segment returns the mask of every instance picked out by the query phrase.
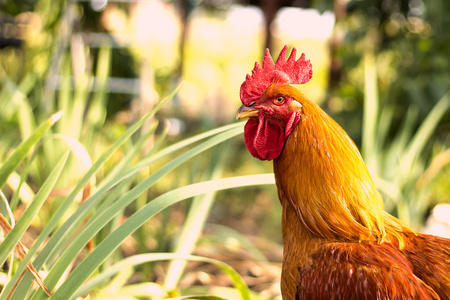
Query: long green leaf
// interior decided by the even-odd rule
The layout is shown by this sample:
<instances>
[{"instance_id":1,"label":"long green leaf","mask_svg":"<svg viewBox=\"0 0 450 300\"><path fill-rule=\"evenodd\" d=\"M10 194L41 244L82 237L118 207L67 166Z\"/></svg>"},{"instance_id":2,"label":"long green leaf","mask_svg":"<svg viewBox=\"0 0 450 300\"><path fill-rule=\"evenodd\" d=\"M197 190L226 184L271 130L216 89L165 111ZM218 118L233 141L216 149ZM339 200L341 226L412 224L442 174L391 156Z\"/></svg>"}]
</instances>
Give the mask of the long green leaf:
<instances>
[{"instance_id":1,"label":"long green leaf","mask_svg":"<svg viewBox=\"0 0 450 300\"><path fill-rule=\"evenodd\" d=\"M82 261L76 269L71 273L67 279L55 293L52 298L55 299L66 299L72 297L76 291L83 283L122 242L131 234L145 222L157 213L166 208L180 201L205 193L239 187L255 185L274 184L274 179L273 174L261 174L259 175L254 175L230 178L208 181L187 186L168 192L156 198L134 214L129 218L103 241L98 246L86 259ZM247 288L245 292L241 292L242 299L250 299Z\"/></svg>"},{"instance_id":2,"label":"long green leaf","mask_svg":"<svg viewBox=\"0 0 450 300\"><path fill-rule=\"evenodd\" d=\"M123 177L124 173L127 172L127 166L131 165L132 159L136 157L142 150L143 146L149 138L153 135L157 128L159 122L155 122L151 128L144 134L142 135L130 151L127 151L123 159L121 159L119 163L109 172L98 186L98 188L102 188L106 184L119 179L117 178ZM163 132L156 142L155 146L158 147L163 141L167 134L167 129L165 128ZM152 153L154 148L151 149L150 154Z\"/></svg>"},{"instance_id":3,"label":"long green leaf","mask_svg":"<svg viewBox=\"0 0 450 300\"><path fill-rule=\"evenodd\" d=\"M246 288L246 285L242 278L232 267L225 263L214 259L204 257L189 255L182 255L174 253L152 253L148 254L140 254L128 257L109 267L99 274L91 279L78 290L73 297L79 297L87 293L98 285L103 283L116 274L127 268L134 267L146 263L165 260L174 260L197 261L213 264L220 268L230 277L237 288L240 289ZM179 299L186 299L188 298L182 297ZM190 297L200 297L198 296L187 296ZM210 296L199 296L202 297L212 297Z\"/></svg>"},{"instance_id":4,"label":"long green leaf","mask_svg":"<svg viewBox=\"0 0 450 300\"><path fill-rule=\"evenodd\" d=\"M366 54L364 59L365 73L364 110L362 144L362 153L369 169L372 173L376 173L376 163L374 150L376 149L376 126L378 118L378 104L379 100L378 98L377 77L375 60L374 56L370 54Z\"/></svg>"},{"instance_id":5,"label":"long green leaf","mask_svg":"<svg viewBox=\"0 0 450 300\"><path fill-rule=\"evenodd\" d=\"M144 166L146 166L164 157L181 149L197 142L204 139L212 136L229 130L233 130L239 127L242 134L245 122L239 122L220 127L197 135L183 140L168 147L160 151L154 155L147 158L143 160L134 166L129 172L131 172L135 169L140 169Z\"/></svg>"},{"instance_id":6,"label":"long green leaf","mask_svg":"<svg viewBox=\"0 0 450 300\"><path fill-rule=\"evenodd\" d=\"M429 139L431 135L436 128L442 118L448 110L450 106L450 92L447 92L438 102L433 108L419 128L415 135L413 139L408 146L405 156L402 161L402 168L411 168L415 159L419 156Z\"/></svg>"},{"instance_id":7,"label":"long green leaf","mask_svg":"<svg viewBox=\"0 0 450 300\"><path fill-rule=\"evenodd\" d=\"M0 245L0 264L2 265L5 261L8 256L12 251L31 223L36 216L44 202L47 198L54 186L62 171L67 159L70 152L66 152L60 160L56 166L42 186L31 203L16 223L11 231Z\"/></svg>"},{"instance_id":8,"label":"long green leaf","mask_svg":"<svg viewBox=\"0 0 450 300\"><path fill-rule=\"evenodd\" d=\"M174 253L185 255L191 254L203 229L205 223L213 203L214 202L215 192L211 193L207 193L194 198L191 205L184 225L182 229ZM176 288L187 263L186 260L172 260L169 265L164 283L164 286L166 290L170 291ZM230 144L227 144L223 150L219 154L219 158L214 160L214 169L213 169L209 179L217 179L221 177L222 172L226 159L230 154Z\"/></svg>"},{"instance_id":9,"label":"long green leaf","mask_svg":"<svg viewBox=\"0 0 450 300\"><path fill-rule=\"evenodd\" d=\"M20 144L6 160L0 168L0 188L4 188L3 187L11 173L16 169L36 143L38 142L47 131L51 127L61 118L63 112L59 112L52 115L48 120L43 123L24 141Z\"/></svg>"},{"instance_id":10,"label":"long green leaf","mask_svg":"<svg viewBox=\"0 0 450 300\"><path fill-rule=\"evenodd\" d=\"M35 75L30 73L26 74L18 85L11 80L5 73L3 73L2 80L2 88L0 92L0 111L2 115L5 119L11 119L17 112L20 119L21 110L21 106L25 103L29 102L27 96L35 85L37 79ZM19 119L19 127L22 128L22 127ZM22 130L21 133L25 133ZM24 136L21 137L25 138Z\"/></svg>"},{"instance_id":11,"label":"long green leaf","mask_svg":"<svg viewBox=\"0 0 450 300\"><path fill-rule=\"evenodd\" d=\"M111 65L112 48L110 47L110 43L105 41L101 47L99 51L96 72L96 83L95 90L86 119L96 128L100 128L104 124L106 117L106 99L108 83L108 77L110 73Z\"/></svg>"}]
</instances>

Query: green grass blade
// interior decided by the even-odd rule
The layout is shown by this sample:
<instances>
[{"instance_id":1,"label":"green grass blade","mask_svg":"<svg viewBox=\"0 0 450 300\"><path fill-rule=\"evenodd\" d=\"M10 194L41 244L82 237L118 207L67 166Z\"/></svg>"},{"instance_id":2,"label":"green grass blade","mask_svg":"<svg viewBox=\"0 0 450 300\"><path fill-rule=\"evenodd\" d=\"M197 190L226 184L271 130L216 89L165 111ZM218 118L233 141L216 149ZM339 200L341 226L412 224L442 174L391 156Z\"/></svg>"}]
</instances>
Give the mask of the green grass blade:
<instances>
[{"instance_id":1,"label":"green grass blade","mask_svg":"<svg viewBox=\"0 0 450 300\"><path fill-rule=\"evenodd\" d=\"M35 74L28 73L21 81L19 85L17 85L6 76L2 78L2 88L0 94L0 108L1 114L5 119L9 119L13 118L13 115L17 113L20 115L21 105L29 102L27 96L35 85L36 83L36 78ZM20 120L19 125L20 127Z\"/></svg>"},{"instance_id":2,"label":"green grass blade","mask_svg":"<svg viewBox=\"0 0 450 300\"><path fill-rule=\"evenodd\" d=\"M392 106L385 104L380 114L380 118L377 127L377 139L378 141L376 150L378 154L382 151L383 147L386 143L388 137L389 131L392 126L393 121L394 119L395 111Z\"/></svg>"},{"instance_id":3,"label":"green grass blade","mask_svg":"<svg viewBox=\"0 0 450 300\"><path fill-rule=\"evenodd\" d=\"M82 296L98 285L103 283L113 276L119 273L125 269L147 263L165 260L173 260L196 261L213 264L220 268L232 279L235 286L239 289L247 288L245 283L240 275L232 267L225 263L214 259L190 255L182 255L174 253L151 253L149 254L141 254L128 257L109 267L99 274L91 279L78 290L73 297L73 298ZM200 297L198 296L187 296L190 297ZM199 296L202 297L212 297L210 296ZM180 298L186 299L184 296Z\"/></svg>"},{"instance_id":4,"label":"green grass blade","mask_svg":"<svg viewBox=\"0 0 450 300\"><path fill-rule=\"evenodd\" d=\"M367 54L364 59L365 71L365 81L363 121L362 147L361 151L366 161L368 168L372 173L376 173L376 162L374 150L376 149L376 126L378 119L378 98L377 77L375 59L372 54Z\"/></svg>"},{"instance_id":5,"label":"green grass blade","mask_svg":"<svg viewBox=\"0 0 450 300\"><path fill-rule=\"evenodd\" d=\"M106 184L114 180L119 177L123 176L124 172L127 172L126 167L130 165L133 158L142 151L142 148L144 144L149 137L154 134L154 133L158 125L156 121L153 126L142 136L139 139L136 144L131 151L127 151L124 158L120 160L117 166L114 167L105 177L99 185L98 188L102 188ZM160 141L160 139L157 140Z\"/></svg>"},{"instance_id":6,"label":"green grass blade","mask_svg":"<svg viewBox=\"0 0 450 300\"><path fill-rule=\"evenodd\" d=\"M228 136L230 138L235 135L242 134L245 122L241 122L239 123L235 123L230 125L226 125L197 135L183 140L165 148L153 155L148 156L127 171L120 174L120 177L123 178L132 176L136 173L143 168L148 166L153 163L171 154L189 146L199 141L221 133L230 131L234 129L232 136ZM99 185L102 186L103 182Z\"/></svg>"},{"instance_id":7,"label":"green grass blade","mask_svg":"<svg viewBox=\"0 0 450 300\"><path fill-rule=\"evenodd\" d=\"M3 187L11 173L15 170L29 152L49 129L61 118L63 112L59 112L54 114L47 120L43 123L24 141L14 150L12 154L8 157L0 168L0 188L4 188Z\"/></svg>"},{"instance_id":8,"label":"green grass blade","mask_svg":"<svg viewBox=\"0 0 450 300\"><path fill-rule=\"evenodd\" d=\"M245 234L239 231L239 229L233 229L224 225L221 225L212 223L208 223L208 234L204 236L208 242L212 244L218 244L222 242L225 237L230 238L237 241L247 253L257 261L262 262L268 262L269 260L261 250L257 247L254 244Z\"/></svg>"},{"instance_id":9,"label":"green grass blade","mask_svg":"<svg viewBox=\"0 0 450 300\"><path fill-rule=\"evenodd\" d=\"M109 44L110 43L105 43L99 50L97 66L96 71L96 89L94 93L86 119L95 128L101 128L106 120L106 108L107 106L106 99L108 83L108 77L110 73L111 65L111 57L112 49Z\"/></svg>"},{"instance_id":10,"label":"green grass blade","mask_svg":"<svg viewBox=\"0 0 450 300\"><path fill-rule=\"evenodd\" d=\"M400 170L399 166L400 160L403 156L406 150L407 144L411 138L412 134L412 129L418 117L416 109L410 108L403 119L397 132L391 143L389 145L385 155L383 172L385 177L392 181L398 186L402 186L403 174L398 170Z\"/></svg>"},{"instance_id":11,"label":"green grass blade","mask_svg":"<svg viewBox=\"0 0 450 300\"><path fill-rule=\"evenodd\" d=\"M66 152L60 160L56 166L42 186L36 195L36 196L16 223L15 225L0 245L0 261L2 265L5 261L27 229L39 211L44 202L47 198L57 181L63 169L68 157L69 153L70 152Z\"/></svg>"},{"instance_id":12,"label":"green grass blade","mask_svg":"<svg viewBox=\"0 0 450 300\"><path fill-rule=\"evenodd\" d=\"M15 172L11 173L7 181L7 185L14 191L15 191L13 197L10 202L10 206L14 211L17 207L20 199L23 204L27 205L34 199L35 193L31 188L25 181L29 173L31 165L33 162L37 152L34 152L30 160L28 160L22 172L21 177Z\"/></svg>"},{"instance_id":13,"label":"green grass blade","mask_svg":"<svg viewBox=\"0 0 450 300\"><path fill-rule=\"evenodd\" d=\"M34 117L32 108L29 102L25 101L23 101L20 106L20 108L17 115L18 117L18 121L22 139L26 139L28 137L33 133L36 128L35 119Z\"/></svg>"},{"instance_id":14,"label":"green grass blade","mask_svg":"<svg viewBox=\"0 0 450 300\"><path fill-rule=\"evenodd\" d=\"M450 106L450 92L447 92L438 102L433 108L421 125L414 136L407 148L406 154L402 161L401 166L402 169L408 171L412 166L414 162L420 154L428 141L442 118L448 110Z\"/></svg>"},{"instance_id":15,"label":"green grass blade","mask_svg":"<svg viewBox=\"0 0 450 300\"><path fill-rule=\"evenodd\" d=\"M203 229L205 223L210 211L212 205L214 201L215 194L214 192L201 195L194 198L185 222L180 234L177 245L174 252L181 255L186 255L191 254ZM184 270L186 265L186 260L172 260L169 265L166 277L164 283L165 290L171 291L176 288ZM209 179L217 179L221 177L222 172L226 159L230 154L230 144L226 144L224 149L219 154L219 159L212 159L215 162L214 169Z\"/></svg>"},{"instance_id":16,"label":"green grass blade","mask_svg":"<svg viewBox=\"0 0 450 300\"><path fill-rule=\"evenodd\" d=\"M274 179L273 174L262 174L256 175L237 177L208 181L187 186L166 193L156 198L134 214L129 218L103 241L98 246L86 259L81 262L75 270L71 273L67 279L55 293L52 298L55 299L66 299L73 296L76 291L83 283L123 241L146 221L162 210L180 201L205 193L244 186L270 184L274 184ZM243 299L249 299L248 288L243 296Z\"/></svg>"},{"instance_id":17,"label":"green grass blade","mask_svg":"<svg viewBox=\"0 0 450 300\"><path fill-rule=\"evenodd\" d=\"M227 125L223 126L197 135L183 140L168 147L160 151L154 155L147 158L143 160L139 163L134 166L133 169L140 169L144 166L148 165L164 157L181 149L197 142L204 139L212 136L229 130L233 130L239 128L239 132L237 133L242 133L244 128L245 122L240 122Z\"/></svg>"}]
</instances>

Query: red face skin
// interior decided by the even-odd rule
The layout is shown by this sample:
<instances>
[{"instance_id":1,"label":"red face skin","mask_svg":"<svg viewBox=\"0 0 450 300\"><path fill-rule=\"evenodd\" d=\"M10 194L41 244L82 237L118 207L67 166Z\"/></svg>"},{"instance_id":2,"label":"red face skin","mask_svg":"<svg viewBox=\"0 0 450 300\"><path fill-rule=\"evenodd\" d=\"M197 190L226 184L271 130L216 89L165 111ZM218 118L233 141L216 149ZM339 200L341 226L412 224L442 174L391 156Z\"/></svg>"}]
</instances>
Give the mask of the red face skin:
<instances>
[{"instance_id":1,"label":"red face skin","mask_svg":"<svg viewBox=\"0 0 450 300\"><path fill-rule=\"evenodd\" d=\"M282 151L286 140L293 129L300 119L300 103L282 92L287 85L278 85L272 84L266 91L258 101L251 102L249 106L242 106L238 113L238 118L250 117L244 128L244 136L246 145L250 153L255 157L261 160L272 160L278 157Z\"/></svg>"}]
</instances>

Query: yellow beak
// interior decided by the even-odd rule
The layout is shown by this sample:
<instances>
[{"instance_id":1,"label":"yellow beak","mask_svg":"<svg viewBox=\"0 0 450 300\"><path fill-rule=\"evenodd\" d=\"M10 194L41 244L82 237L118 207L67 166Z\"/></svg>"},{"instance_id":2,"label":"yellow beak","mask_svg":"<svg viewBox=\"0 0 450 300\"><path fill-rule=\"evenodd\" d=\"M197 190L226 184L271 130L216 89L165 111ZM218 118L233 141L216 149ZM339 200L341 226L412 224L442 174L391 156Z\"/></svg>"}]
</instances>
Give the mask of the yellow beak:
<instances>
[{"instance_id":1,"label":"yellow beak","mask_svg":"<svg viewBox=\"0 0 450 300\"><path fill-rule=\"evenodd\" d=\"M250 106L248 106L242 105L239 109L236 114L236 120L253 117L258 117L259 111L259 109L256 109Z\"/></svg>"}]
</instances>

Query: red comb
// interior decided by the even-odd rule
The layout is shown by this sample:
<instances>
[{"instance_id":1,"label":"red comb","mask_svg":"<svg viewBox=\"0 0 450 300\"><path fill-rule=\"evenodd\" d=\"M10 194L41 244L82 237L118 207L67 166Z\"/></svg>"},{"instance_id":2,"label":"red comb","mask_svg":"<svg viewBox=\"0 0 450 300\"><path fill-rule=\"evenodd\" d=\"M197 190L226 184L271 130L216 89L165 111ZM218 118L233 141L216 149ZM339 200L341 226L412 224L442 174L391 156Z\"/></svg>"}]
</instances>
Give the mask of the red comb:
<instances>
[{"instance_id":1,"label":"red comb","mask_svg":"<svg viewBox=\"0 0 450 300\"><path fill-rule=\"evenodd\" d=\"M244 105L248 105L252 102L260 98L269 85L274 82L296 84L303 84L309 81L312 76L312 66L309 60L305 60L305 56L303 53L298 60L295 60L296 56L296 48L293 48L291 54L286 61L286 54L288 46L283 47L276 62L274 63L268 49L266 49L261 68L257 61L251 75L247 75L245 80L242 84L240 90L240 98Z\"/></svg>"}]
</instances>

